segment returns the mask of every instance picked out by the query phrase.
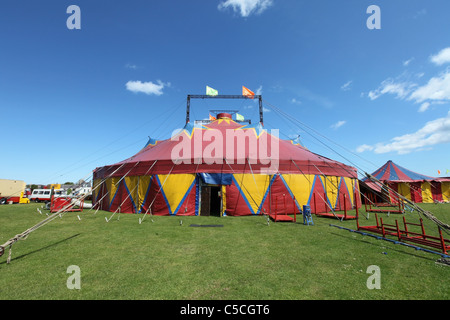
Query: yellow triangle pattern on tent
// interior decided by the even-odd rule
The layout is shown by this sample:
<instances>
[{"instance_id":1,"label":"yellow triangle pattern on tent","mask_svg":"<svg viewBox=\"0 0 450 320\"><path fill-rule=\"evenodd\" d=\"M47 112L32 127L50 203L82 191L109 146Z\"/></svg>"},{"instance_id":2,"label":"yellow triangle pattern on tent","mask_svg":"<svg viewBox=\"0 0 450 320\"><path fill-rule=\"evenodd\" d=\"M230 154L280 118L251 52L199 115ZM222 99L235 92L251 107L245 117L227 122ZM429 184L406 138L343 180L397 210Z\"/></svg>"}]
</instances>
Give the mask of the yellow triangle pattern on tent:
<instances>
[{"instance_id":1,"label":"yellow triangle pattern on tent","mask_svg":"<svg viewBox=\"0 0 450 320\"><path fill-rule=\"evenodd\" d=\"M161 174L157 176L162 187L162 191L168 203L171 214L175 214L177 209L178 208L195 179L195 174L175 174L167 175Z\"/></svg>"},{"instance_id":2,"label":"yellow triangle pattern on tent","mask_svg":"<svg viewBox=\"0 0 450 320\"><path fill-rule=\"evenodd\" d=\"M310 195L312 187L314 180L314 175L282 174L282 176L287 185L294 197L301 210L303 205L307 205Z\"/></svg>"},{"instance_id":3,"label":"yellow triangle pattern on tent","mask_svg":"<svg viewBox=\"0 0 450 320\"><path fill-rule=\"evenodd\" d=\"M138 187L139 182L139 178L138 176L134 176L130 177L126 176L128 177L125 177L125 183L129 193L130 201L131 199L134 203L138 211L139 207L138 204L139 200Z\"/></svg>"},{"instance_id":4,"label":"yellow triangle pattern on tent","mask_svg":"<svg viewBox=\"0 0 450 320\"><path fill-rule=\"evenodd\" d=\"M339 177L333 176L327 176L327 177L323 179L324 185L325 185L325 189L328 200L332 207L333 208L335 208L337 203L338 195L339 181Z\"/></svg>"},{"instance_id":5,"label":"yellow triangle pattern on tent","mask_svg":"<svg viewBox=\"0 0 450 320\"><path fill-rule=\"evenodd\" d=\"M441 184L441 188L442 196L444 201L450 201L450 182L442 182Z\"/></svg>"},{"instance_id":6,"label":"yellow triangle pattern on tent","mask_svg":"<svg viewBox=\"0 0 450 320\"><path fill-rule=\"evenodd\" d=\"M101 187L102 179L95 179L93 180L92 193L92 199L95 201L97 198L97 196L101 190Z\"/></svg>"},{"instance_id":7,"label":"yellow triangle pattern on tent","mask_svg":"<svg viewBox=\"0 0 450 320\"><path fill-rule=\"evenodd\" d=\"M120 178L116 177L112 177L114 178L108 178L105 183L106 183L107 190L109 197L109 205L111 205L112 201L117 190L117 185Z\"/></svg>"},{"instance_id":8,"label":"yellow triangle pattern on tent","mask_svg":"<svg viewBox=\"0 0 450 320\"><path fill-rule=\"evenodd\" d=\"M354 194L355 183L354 185L355 180L351 178L347 177L342 177L341 180L341 183L345 183L346 187L347 191L348 189L347 200L351 201L350 202L350 208L353 208L354 202ZM342 181L343 178L344 181ZM349 207L346 208L349 209Z\"/></svg>"},{"instance_id":9,"label":"yellow triangle pattern on tent","mask_svg":"<svg viewBox=\"0 0 450 320\"><path fill-rule=\"evenodd\" d=\"M270 184L270 175L252 174L235 174L233 175L241 190L244 195L254 214L258 213L258 211L261 205L268 188Z\"/></svg>"},{"instance_id":10,"label":"yellow triangle pattern on tent","mask_svg":"<svg viewBox=\"0 0 450 320\"><path fill-rule=\"evenodd\" d=\"M138 200L139 198L137 205L138 209L138 213L143 204L145 200L145 196L146 197L152 176L142 176L139 178L138 195Z\"/></svg>"},{"instance_id":11,"label":"yellow triangle pattern on tent","mask_svg":"<svg viewBox=\"0 0 450 320\"><path fill-rule=\"evenodd\" d=\"M402 195L408 199L409 200L411 200L411 194L410 185L407 183L399 183L398 186L398 193Z\"/></svg>"},{"instance_id":12,"label":"yellow triangle pattern on tent","mask_svg":"<svg viewBox=\"0 0 450 320\"><path fill-rule=\"evenodd\" d=\"M425 181L421 184L422 198L422 202L425 203L433 203L432 191L431 189L432 187L430 183L426 181Z\"/></svg>"}]
</instances>

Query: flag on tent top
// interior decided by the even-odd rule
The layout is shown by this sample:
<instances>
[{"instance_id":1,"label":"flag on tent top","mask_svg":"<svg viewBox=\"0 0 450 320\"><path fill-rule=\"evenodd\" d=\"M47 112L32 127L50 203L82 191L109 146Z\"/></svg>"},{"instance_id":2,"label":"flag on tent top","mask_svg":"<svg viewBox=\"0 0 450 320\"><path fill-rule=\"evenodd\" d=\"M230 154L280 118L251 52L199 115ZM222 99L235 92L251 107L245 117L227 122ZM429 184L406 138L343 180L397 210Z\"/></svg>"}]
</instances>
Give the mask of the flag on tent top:
<instances>
[{"instance_id":1,"label":"flag on tent top","mask_svg":"<svg viewBox=\"0 0 450 320\"><path fill-rule=\"evenodd\" d=\"M216 120L216 117L215 117L210 114L209 115L209 120L213 121Z\"/></svg>"},{"instance_id":2,"label":"flag on tent top","mask_svg":"<svg viewBox=\"0 0 450 320\"><path fill-rule=\"evenodd\" d=\"M240 114L236 113L236 120L239 121L244 121L244 116Z\"/></svg>"},{"instance_id":3,"label":"flag on tent top","mask_svg":"<svg viewBox=\"0 0 450 320\"><path fill-rule=\"evenodd\" d=\"M252 100L255 94L254 92L253 92L249 89L244 86L242 86L242 95L244 96L248 96L252 98Z\"/></svg>"},{"instance_id":4,"label":"flag on tent top","mask_svg":"<svg viewBox=\"0 0 450 320\"><path fill-rule=\"evenodd\" d=\"M218 91L208 86L206 86L206 95L215 96L219 95L218 94Z\"/></svg>"}]
</instances>

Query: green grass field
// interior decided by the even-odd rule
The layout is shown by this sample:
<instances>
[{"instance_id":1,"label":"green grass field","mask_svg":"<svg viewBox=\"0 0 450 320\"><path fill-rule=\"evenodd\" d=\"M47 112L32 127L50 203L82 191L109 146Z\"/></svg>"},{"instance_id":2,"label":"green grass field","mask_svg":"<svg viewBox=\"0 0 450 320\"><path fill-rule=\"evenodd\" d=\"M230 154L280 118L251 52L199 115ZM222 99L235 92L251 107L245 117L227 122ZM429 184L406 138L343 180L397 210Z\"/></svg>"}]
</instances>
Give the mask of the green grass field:
<instances>
[{"instance_id":1,"label":"green grass field","mask_svg":"<svg viewBox=\"0 0 450 320\"><path fill-rule=\"evenodd\" d=\"M68 213L32 233L26 240L20 241L13 246L11 263L7 264L8 249L0 259L0 300L53 299L74 300L79 299L226 300L298 300L423 299L450 300L450 267L435 263L439 256L332 227L330 224L356 229L355 221L339 221L335 219L314 217L314 226L303 225L300 215L298 223L268 223L263 216L239 217L148 217L139 225L139 215L129 214L115 215L108 224L104 217L110 217L112 213L85 210L81 213ZM0 245L47 217L37 212L38 204L0 206ZM434 205L423 204L424 208L431 211L443 222L450 223L450 204ZM72 275L66 271L70 265L79 266L81 273L81 289L67 289L67 279ZM380 267L381 289L368 289L367 281L371 274L366 271L371 264ZM427 232L436 234L437 228L431 221L425 220ZM374 225L374 213L369 219L359 218L362 225ZM220 224L224 227L190 227L191 224ZM417 213L407 213L407 221L418 222ZM402 216L392 214L388 217L384 214L384 220L393 222Z\"/></svg>"}]
</instances>

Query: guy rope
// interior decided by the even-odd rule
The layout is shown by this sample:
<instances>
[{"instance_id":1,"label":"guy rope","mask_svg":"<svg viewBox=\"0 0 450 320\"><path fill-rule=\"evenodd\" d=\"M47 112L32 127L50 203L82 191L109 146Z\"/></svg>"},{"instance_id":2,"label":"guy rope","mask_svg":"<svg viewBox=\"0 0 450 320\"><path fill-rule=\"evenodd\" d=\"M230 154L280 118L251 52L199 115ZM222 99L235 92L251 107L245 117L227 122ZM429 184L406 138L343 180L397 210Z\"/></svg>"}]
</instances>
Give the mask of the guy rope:
<instances>
[{"instance_id":1,"label":"guy rope","mask_svg":"<svg viewBox=\"0 0 450 320\"><path fill-rule=\"evenodd\" d=\"M2 245L0 245L0 258L5 253L5 249L9 247L9 254L7 260L8 265L11 260L12 248L13 244L14 244L20 240L25 240L29 234L43 226L52 221L58 217L63 217L61 216L69 211L67 211L72 205L71 201L65 206L59 210L53 213L43 220L32 227L19 234L16 235L7 241ZM128 162L124 162L121 166L112 172L109 176L111 176ZM80 202L83 202L87 195L87 194L79 198ZM100 184L94 187L92 191L95 190L103 184Z\"/></svg>"},{"instance_id":2,"label":"guy rope","mask_svg":"<svg viewBox=\"0 0 450 320\"><path fill-rule=\"evenodd\" d=\"M390 188L389 189L390 191L394 193L400 199L415 209L418 213L423 215L424 216L428 219L432 221L448 234L450 234L450 225L447 224L443 222L438 219L429 211L423 209L415 203L399 193L394 190ZM381 186L385 185L379 180L372 175L368 173L365 173L368 178L369 179L375 183Z\"/></svg>"},{"instance_id":3,"label":"guy rope","mask_svg":"<svg viewBox=\"0 0 450 320\"><path fill-rule=\"evenodd\" d=\"M5 248L9 247L9 254L7 259L7 263L9 264L11 260L12 249L12 245L19 241L20 240L25 240L28 236L29 234L57 218L57 217L61 217L61 214L67 212L66 210L72 205L70 202L69 204L62 208L56 212L50 215L45 219L38 223L32 227L19 234L16 235L7 241L2 245L0 247L0 257L4 254L5 250ZM80 198L80 200L85 200L83 199L87 196L86 195Z\"/></svg>"}]
</instances>

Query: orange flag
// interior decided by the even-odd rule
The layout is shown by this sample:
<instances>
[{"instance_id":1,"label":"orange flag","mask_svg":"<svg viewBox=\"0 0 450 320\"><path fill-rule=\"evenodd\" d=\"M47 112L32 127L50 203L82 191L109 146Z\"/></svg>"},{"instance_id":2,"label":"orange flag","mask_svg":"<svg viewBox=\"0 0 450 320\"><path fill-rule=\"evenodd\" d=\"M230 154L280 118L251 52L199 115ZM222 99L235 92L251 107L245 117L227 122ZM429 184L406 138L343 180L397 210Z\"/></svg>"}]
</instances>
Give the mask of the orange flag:
<instances>
[{"instance_id":1,"label":"orange flag","mask_svg":"<svg viewBox=\"0 0 450 320\"><path fill-rule=\"evenodd\" d=\"M216 117L215 117L210 114L209 115L209 120L213 121L216 120Z\"/></svg>"},{"instance_id":2,"label":"orange flag","mask_svg":"<svg viewBox=\"0 0 450 320\"><path fill-rule=\"evenodd\" d=\"M255 93L250 90L247 88L243 86L242 87L242 95L244 96L248 96L252 98L253 100L253 98L255 94Z\"/></svg>"}]
</instances>

